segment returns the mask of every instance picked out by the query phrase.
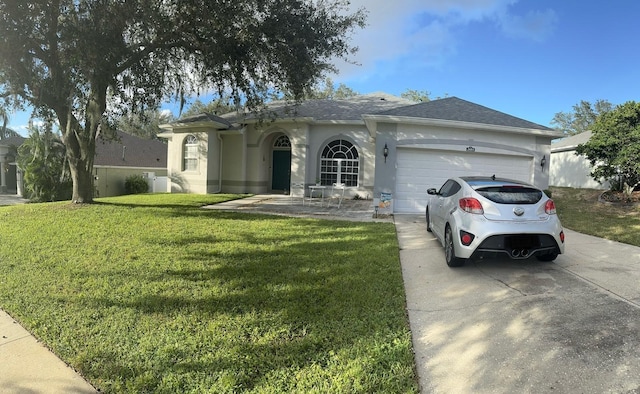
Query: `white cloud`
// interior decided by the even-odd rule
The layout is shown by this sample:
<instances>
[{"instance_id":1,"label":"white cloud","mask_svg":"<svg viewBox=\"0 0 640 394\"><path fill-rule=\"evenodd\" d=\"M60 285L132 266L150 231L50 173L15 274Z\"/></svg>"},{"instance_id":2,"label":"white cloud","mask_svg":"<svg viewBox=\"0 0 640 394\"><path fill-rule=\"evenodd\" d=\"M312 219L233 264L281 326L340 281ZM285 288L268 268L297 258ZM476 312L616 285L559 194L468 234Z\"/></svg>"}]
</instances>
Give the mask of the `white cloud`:
<instances>
[{"instance_id":1,"label":"white cloud","mask_svg":"<svg viewBox=\"0 0 640 394\"><path fill-rule=\"evenodd\" d=\"M524 15L512 14L511 9L519 0L399 0L392 2L388 0L351 0L352 9L363 8L368 11L367 26L362 30L355 32L352 43L360 48L354 59L360 66L338 63L341 78L367 77L376 72L376 66L382 63L386 64L407 59L431 67L439 67L457 52L458 45L456 31L471 23L486 23L511 38L541 41L549 36L558 20L553 10L539 11L531 11Z\"/></svg>"}]
</instances>

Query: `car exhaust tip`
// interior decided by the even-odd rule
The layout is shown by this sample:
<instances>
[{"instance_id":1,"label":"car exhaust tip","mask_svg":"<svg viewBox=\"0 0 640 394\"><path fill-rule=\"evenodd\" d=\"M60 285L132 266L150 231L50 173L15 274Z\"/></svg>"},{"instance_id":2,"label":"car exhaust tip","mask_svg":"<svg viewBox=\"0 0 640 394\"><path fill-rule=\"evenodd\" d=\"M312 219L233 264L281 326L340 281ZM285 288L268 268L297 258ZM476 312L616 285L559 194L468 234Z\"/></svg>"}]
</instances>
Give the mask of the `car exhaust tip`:
<instances>
[{"instance_id":1,"label":"car exhaust tip","mask_svg":"<svg viewBox=\"0 0 640 394\"><path fill-rule=\"evenodd\" d=\"M523 249L520 253L521 256L524 257L528 257L530 253L530 251L526 249Z\"/></svg>"},{"instance_id":2,"label":"car exhaust tip","mask_svg":"<svg viewBox=\"0 0 640 394\"><path fill-rule=\"evenodd\" d=\"M515 249L511 251L511 253L512 257L519 257L520 255L520 251Z\"/></svg>"}]
</instances>

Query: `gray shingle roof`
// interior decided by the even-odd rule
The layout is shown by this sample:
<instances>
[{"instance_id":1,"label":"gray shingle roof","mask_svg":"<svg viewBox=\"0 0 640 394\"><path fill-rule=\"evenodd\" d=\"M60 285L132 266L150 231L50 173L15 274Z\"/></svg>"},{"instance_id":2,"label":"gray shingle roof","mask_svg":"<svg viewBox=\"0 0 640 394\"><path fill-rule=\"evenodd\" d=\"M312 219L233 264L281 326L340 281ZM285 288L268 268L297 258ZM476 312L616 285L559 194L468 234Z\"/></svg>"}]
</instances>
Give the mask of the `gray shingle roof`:
<instances>
[{"instance_id":1,"label":"gray shingle roof","mask_svg":"<svg viewBox=\"0 0 640 394\"><path fill-rule=\"evenodd\" d=\"M208 122L206 121L218 123L228 128L231 127L231 123L226 119L219 116L207 113L202 113L182 118L172 123L186 124L191 123Z\"/></svg>"},{"instance_id":2,"label":"gray shingle roof","mask_svg":"<svg viewBox=\"0 0 640 394\"><path fill-rule=\"evenodd\" d=\"M581 133L564 138L557 141L553 141L551 145L551 151L557 151L572 150L576 148L579 144L583 144L589 141L591 137L592 133L591 131L586 131Z\"/></svg>"},{"instance_id":3,"label":"gray shingle roof","mask_svg":"<svg viewBox=\"0 0 640 394\"><path fill-rule=\"evenodd\" d=\"M547 127L488 108L456 97L447 97L449 98L440 99L402 107L379 113L376 115L382 115L434 119L467 122L492 125L522 128L537 129L549 131L554 130Z\"/></svg>"},{"instance_id":4,"label":"gray shingle roof","mask_svg":"<svg viewBox=\"0 0 640 394\"><path fill-rule=\"evenodd\" d=\"M366 114L370 114L412 104L413 102L399 97L380 92L365 95L361 95L345 100L328 99L308 100L296 105L287 104L283 102L277 102L269 104L268 108L268 112L264 114L267 118L271 115L277 118L312 118L318 121L362 121L362 115ZM233 122L243 121L236 113L221 115L225 118ZM256 119L257 116L250 114L243 119Z\"/></svg>"},{"instance_id":5,"label":"gray shingle roof","mask_svg":"<svg viewBox=\"0 0 640 394\"><path fill-rule=\"evenodd\" d=\"M14 136L4 139L0 140L0 145L5 146L12 146L19 147L25 140L25 138L20 136Z\"/></svg>"},{"instance_id":6,"label":"gray shingle roof","mask_svg":"<svg viewBox=\"0 0 640 394\"><path fill-rule=\"evenodd\" d=\"M96 153L94 165L101 166L114 166L131 167L154 168L161 168L166 169L167 165L167 145L161 141L144 139L121 132L116 132L120 140L110 141L104 141L98 138L96 142Z\"/></svg>"},{"instance_id":7,"label":"gray shingle roof","mask_svg":"<svg viewBox=\"0 0 640 394\"><path fill-rule=\"evenodd\" d=\"M269 104L266 112L258 115L250 114L227 113L220 117L229 123L241 123L248 120L255 120L261 117L265 119L274 119L309 118L315 121L352 121L361 122L364 115L374 115L429 119L455 121L548 131L556 131L547 127L455 97L450 97L417 104L411 101L395 96L383 93L374 93L358 96L345 100L326 99L316 100L308 100L296 105L288 105L282 102L274 102ZM210 115L202 114L195 117L200 121L206 121ZM179 121L173 124L185 122Z\"/></svg>"}]
</instances>

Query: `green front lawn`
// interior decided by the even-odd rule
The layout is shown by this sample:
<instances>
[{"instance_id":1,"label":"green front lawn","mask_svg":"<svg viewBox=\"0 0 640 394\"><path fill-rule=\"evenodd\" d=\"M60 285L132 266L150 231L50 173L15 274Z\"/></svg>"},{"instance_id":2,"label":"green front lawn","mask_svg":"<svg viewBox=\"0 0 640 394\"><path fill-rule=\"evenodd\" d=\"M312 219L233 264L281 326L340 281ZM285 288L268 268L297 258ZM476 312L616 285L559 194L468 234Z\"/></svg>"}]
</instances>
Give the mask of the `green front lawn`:
<instances>
[{"instance_id":1,"label":"green front lawn","mask_svg":"<svg viewBox=\"0 0 640 394\"><path fill-rule=\"evenodd\" d=\"M597 201L599 196L604 190L582 189L551 187L552 197L556 204L558 214L563 226L578 232L633 245L640 246L640 205L619 203L613 204L608 204Z\"/></svg>"},{"instance_id":2,"label":"green front lawn","mask_svg":"<svg viewBox=\"0 0 640 394\"><path fill-rule=\"evenodd\" d=\"M395 230L392 224L316 220L204 210L199 206L241 196L162 194L99 199L97 204L76 206L65 203L33 204L0 208L0 306L103 392L229 393L234 392L276 393L285 392L418 392Z\"/></svg>"}]
</instances>

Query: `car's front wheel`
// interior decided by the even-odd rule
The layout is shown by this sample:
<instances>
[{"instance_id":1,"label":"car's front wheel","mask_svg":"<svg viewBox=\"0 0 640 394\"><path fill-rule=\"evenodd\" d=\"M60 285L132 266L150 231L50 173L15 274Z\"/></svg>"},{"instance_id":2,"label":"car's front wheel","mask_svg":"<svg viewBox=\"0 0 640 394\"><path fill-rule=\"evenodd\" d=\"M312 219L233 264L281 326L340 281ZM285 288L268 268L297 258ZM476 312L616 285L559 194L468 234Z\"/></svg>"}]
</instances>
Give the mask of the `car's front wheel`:
<instances>
[{"instance_id":1,"label":"car's front wheel","mask_svg":"<svg viewBox=\"0 0 640 394\"><path fill-rule=\"evenodd\" d=\"M445 232L445 256L446 262L449 267L459 267L464 265L466 259L462 259L455 256L455 250L453 242L453 238L451 228L447 225Z\"/></svg>"},{"instance_id":2,"label":"car's front wheel","mask_svg":"<svg viewBox=\"0 0 640 394\"><path fill-rule=\"evenodd\" d=\"M432 230L430 226L429 215L429 210L427 206L426 211L426 213L425 213L427 229L428 232L432 232Z\"/></svg>"}]
</instances>

